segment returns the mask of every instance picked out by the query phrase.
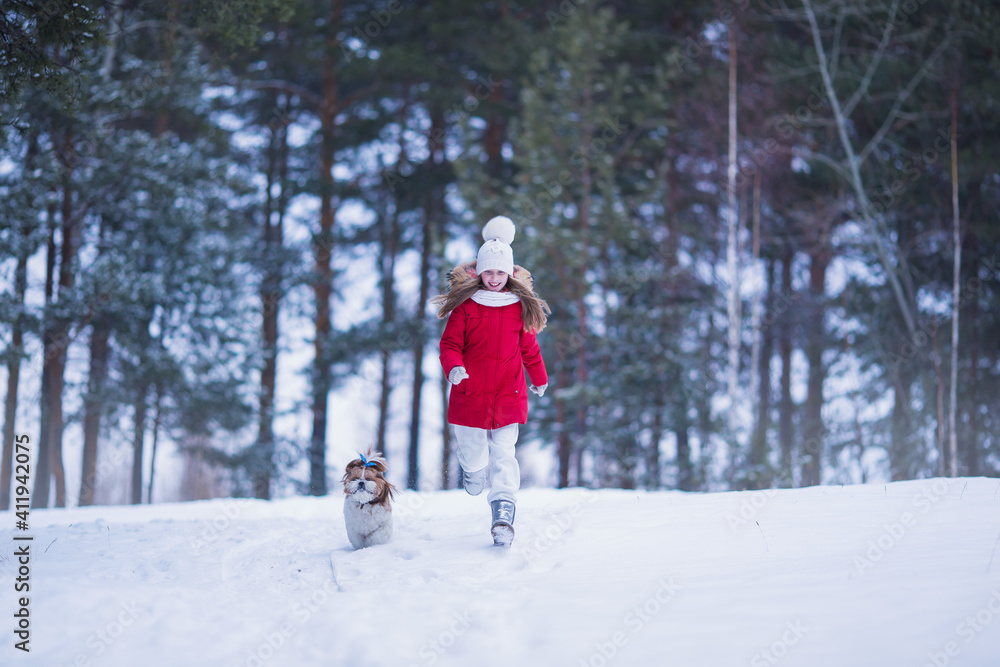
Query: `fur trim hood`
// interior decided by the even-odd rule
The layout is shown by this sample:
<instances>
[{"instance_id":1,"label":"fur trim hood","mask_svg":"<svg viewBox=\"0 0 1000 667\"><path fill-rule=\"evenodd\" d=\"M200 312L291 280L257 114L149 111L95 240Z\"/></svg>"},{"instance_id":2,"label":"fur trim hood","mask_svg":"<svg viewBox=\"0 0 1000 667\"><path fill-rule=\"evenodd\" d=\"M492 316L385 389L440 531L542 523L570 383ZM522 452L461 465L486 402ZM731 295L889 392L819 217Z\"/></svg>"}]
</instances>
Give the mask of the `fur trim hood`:
<instances>
[{"instance_id":1,"label":"fur trim hood","mask_svg":"<svg viewBox=\"0 0 1000 667\"><path fill-rule=\"evenodd\" d=\"M546 302L538 297L534 292L534 281L530 273L522 267L515 265L513 273L507 280L506 290L517 296L520 300L525 331L540 332L545 328L550 310ZM446 292L432 299L431 303L439 306L438 317L444 319L456 308L483 287L476 269L477 262L473 260L458 265L447 274L448 287Z\"/></svg>"},{"instance_id":2,"label":"fur trim hood","mask_svg":"<svg viewBox=\"0 0 1000 667\"><path fill-rule=\"evenodd\" d=\"M479 278L476 269L477 261L474 260L462 263L453 268L446 276L448 291L454 290L467 282L475 281ZM520 282L533 291L534 289L534 281L530 272L524 268L515 264L513 268L512 278Z\"/></svg>"}]
</instances>

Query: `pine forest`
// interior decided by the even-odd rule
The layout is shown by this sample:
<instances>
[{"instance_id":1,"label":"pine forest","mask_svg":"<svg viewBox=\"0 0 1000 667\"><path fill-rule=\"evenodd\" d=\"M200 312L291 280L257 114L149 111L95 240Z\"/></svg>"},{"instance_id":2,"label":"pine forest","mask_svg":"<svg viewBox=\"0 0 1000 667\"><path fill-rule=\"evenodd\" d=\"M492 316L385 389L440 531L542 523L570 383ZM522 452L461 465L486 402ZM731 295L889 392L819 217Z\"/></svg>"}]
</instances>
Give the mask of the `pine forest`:
<instances>
[{"instance_id":1,"label":"pine forest","mask_svg":"<svg viewBox=\"0 0 1000 667\"><path fill-rule=\"evenodd\" d=\"M0 395L4 396L0 509L10 508L16 487L15 444L25 434L32 444L32 507L149 503L231 496L263 498L334 494L346 461L369 448L384 452L396 485L417 490L457 488L459 470L444 413L448 386L437 357L444 324L430 300L445 290L450 269L474 258L486 220L504 214L517 225L513 260L533 273L535 291L552 309L539 340L550 381L544 397L533 396L518 444L527 486L720 491L1000 474L1000 246L1000 5L986 0L541 0L325 0L4 1L0 32Z\"/></svg>"}]
</instances>

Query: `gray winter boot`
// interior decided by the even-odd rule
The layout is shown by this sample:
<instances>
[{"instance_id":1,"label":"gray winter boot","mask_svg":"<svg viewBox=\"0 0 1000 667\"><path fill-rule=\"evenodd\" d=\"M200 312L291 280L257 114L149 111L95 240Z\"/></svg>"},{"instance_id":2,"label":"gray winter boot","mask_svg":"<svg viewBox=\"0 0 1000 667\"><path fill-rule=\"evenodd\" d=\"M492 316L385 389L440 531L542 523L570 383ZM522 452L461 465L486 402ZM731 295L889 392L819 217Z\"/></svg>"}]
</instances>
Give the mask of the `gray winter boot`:
<instances>
[{"instance_id":1,"label":"gray winter boot","mask_svg":"<svg viewBox=\"0 0 1000 667\"><path fill-rule=\"evenodd\" d=\"M507 547L511 544L514 537L514 532L513 525L515 513L515 502L508 500L495 500L491 502L492 516L492 526L491 531L495 545Z\"/></svg>"},{"instance_id":2,"label":"gray winter boot","mask_svg":"<svg viewBox=\"0 0 1000 667\"><path fill-rule=\"evenodd\" d=\"M468 493L473 496L479 495L485 487L486 481L486 467L482 469L471 473L462 469L462 480L463 486Z\"/></svg>"}]
</instances>

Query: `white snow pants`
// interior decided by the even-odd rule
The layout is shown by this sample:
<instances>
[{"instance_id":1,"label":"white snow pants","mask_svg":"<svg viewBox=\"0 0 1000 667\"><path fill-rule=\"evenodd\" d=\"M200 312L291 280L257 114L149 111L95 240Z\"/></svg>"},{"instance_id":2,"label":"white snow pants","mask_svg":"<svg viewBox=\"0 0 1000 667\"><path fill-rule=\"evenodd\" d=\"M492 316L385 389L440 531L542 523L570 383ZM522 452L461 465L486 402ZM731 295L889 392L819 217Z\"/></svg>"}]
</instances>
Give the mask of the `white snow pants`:
<instances>
[{"instance_id":1,"label":"white snow pants","mask_svg":"<svg viewBox=\"0 0 1000 667\"><path fill-rule=\"evenodd\" d=\"M488 430L478 428L454 425L457 457L462 468L471 473L490 467L491 487L487 501L504 500L515 502L520 483L519 465L515 457L515 446L519 431L519 425L515 423L498 429Z\"/></svg>"}]
</instances>

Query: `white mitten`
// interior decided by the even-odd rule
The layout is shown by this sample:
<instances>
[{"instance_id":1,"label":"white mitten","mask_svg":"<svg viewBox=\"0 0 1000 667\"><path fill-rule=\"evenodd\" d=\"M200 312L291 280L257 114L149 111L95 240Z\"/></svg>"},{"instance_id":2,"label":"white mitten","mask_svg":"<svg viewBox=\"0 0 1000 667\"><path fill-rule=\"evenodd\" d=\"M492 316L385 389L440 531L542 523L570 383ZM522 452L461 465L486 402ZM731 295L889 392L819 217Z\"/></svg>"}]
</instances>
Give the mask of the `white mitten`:
<instances>
[{"instance_id":1,"label":"white mitten","mask_svg":"<svg viewBox=\"0 0 1000 667\"><path fill-rule=\"evenodd\" d=\"M531 385L529 388L534 393L541 397L543 396L547 387L547 383L540 386Z\"/></svg>"},{"instance_id":2,"label":"white mitten","mask_svg":"<svg viewBox=\"0 0 1000 667\"><path fill-rule=\"evenodd\" d=\"M451 384L456 385L460 384L465 379L469 377L469 376L465 368L461 366L456 366L449 372L448 380Z\"/></svg>"}]
</instances>

